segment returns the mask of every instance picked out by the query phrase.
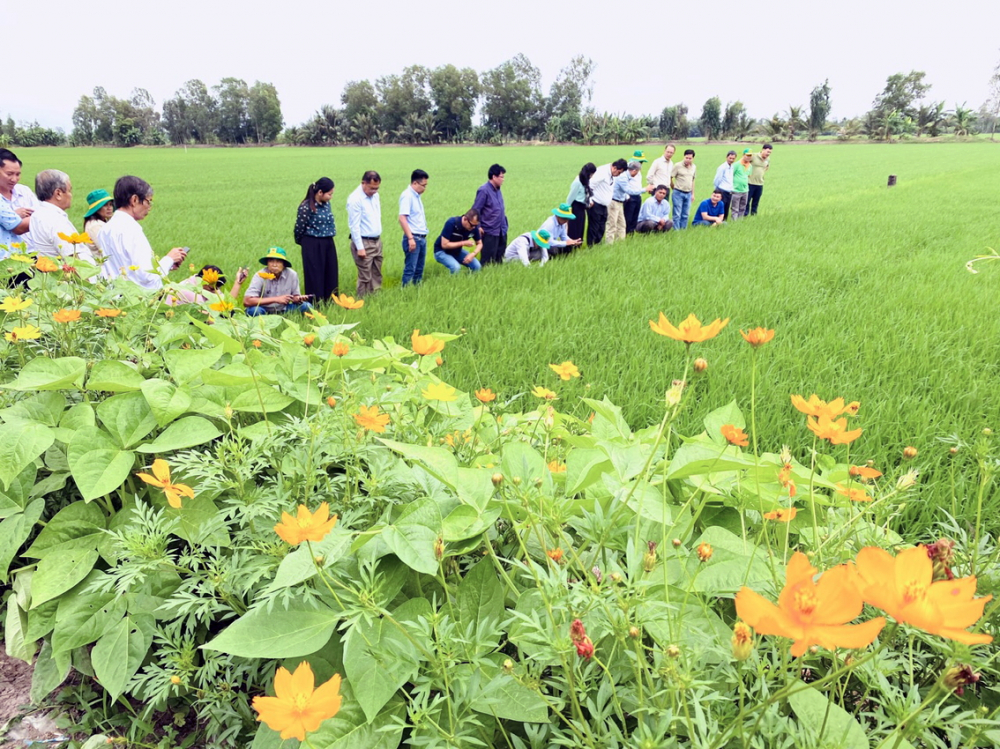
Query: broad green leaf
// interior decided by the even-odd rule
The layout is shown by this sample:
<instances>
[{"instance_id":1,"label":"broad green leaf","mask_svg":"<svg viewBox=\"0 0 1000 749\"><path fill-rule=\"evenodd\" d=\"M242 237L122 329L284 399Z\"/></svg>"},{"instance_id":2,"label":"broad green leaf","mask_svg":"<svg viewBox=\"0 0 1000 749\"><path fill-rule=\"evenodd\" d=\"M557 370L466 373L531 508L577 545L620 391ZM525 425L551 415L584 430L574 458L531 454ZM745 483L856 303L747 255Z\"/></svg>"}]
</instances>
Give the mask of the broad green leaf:
<instances>
[{"instance_id":1,"label":"broad green leaf","mask_svg":"<svg viewBox=\"0 0 1000 749\"><path fill-rule=\"evenodd\" d=\"M71 548L96 548L106 526L104 513L94 505L78 500L66 506L51 518L24 556L39 559L54 551L61 553Z\"/></svg>"},{"instance_id":2,"label":"broad green leaf","mask_svg":"<svg viewBox=\"0 0 1000 749\"><path fill-rule=\"evenodd\" d=\"M731 425L743 429L746 425L744 417L735 400L728 404L713 411L704 418L704 423L708 435L714 443L721 446L727 443L721 432L722 425Z\"/></svg>"},{"instance_id":3,"label":"broad green leaf","mask_svg":"<svg viewBox=\"0 0 1000 749\"><path fill-rule=\"evenodd\" d=\"M195 319L190 314L188 316L189 321L203 333L210 343L215 344L221 347L225 353L232 354L238 354L242 350L242 346L239 341L223 332L222 325L208 325L204 321Z\"/></svg>"},{"instance_id":4,"label":"broad green leaf","mask_svg":"<svg viewBox=\"0 0 1000 749\"><path fill-rule=\"evenodd\" d=\"M137 444L157 427L157 421L144 395L140 392L132 392L114 396L102 402L97 408L98 417L110 433L119 443L121 447L130 448Z\"/></svg>"},{"instance_id":5,"label":"broad green leaf","mask_svg":"<svg viewBox=\"0 0 1000 749\"><path fill-rule=\"evenodd\" d=\"M323 722L318 731L309 737L315 749L395 749L399 746L404 728L405 704L402 697L393 697L385 706L370 722L354 695L350 683L343 681L341 687L343 701L340 711L334 717Z\"/></svg>"},{"instance_id":6,"label":"broad green leaf","mask_svg":"<svg viewBox=\"0 0 1000 749\"><path fill-rule=\"evenodd\" d=\"M807 688L792 692L788 697L788 701L799 720L800 729L812 737L808 744L819 749L869 749L870 744L865 729L848 713L814 688ZM823 729L822 734L818 733L820 725ZM894 744L890 738L887 744Z\"/></svg>"},{"instance_id":7,"label":"broad green leaf","mask_svg":"<svg viewBox=\"0 0 1000 749\"><path fill-rule=\"evenodd\" d=\"M298 749L301 745L299 741L293 738L286 740L282 739L279 732L270 728L264 723L260 723L256 732L252 743L249 749ZM311 740L315 741L316 734L311 734ZM347 706L343 705L340 711L343 711Z\"/></svg>"},{"instance_id":8,"label":"broad green leaf","mask_svg":"<svg viewBox=\"0 0 1000 749\"><path fill-rule=\"evenodd\" d=\"M0 520L22 511L26 506L36 479L37 471L35 464L30 462L22 471L15 476L6 489L0 485Z\"/></svg>"},{"instance_id":9,"label":"broad green leaf","mask_svg":"<svg viewBox=\"0 0 1000 749\"><path fill-rule=\"evenodd\" d=\"M296 603L287 609L275 608L269 611L264 607L253 609L232 624L218 636L202 648L247 658L288 658L308 655L320 649L330 639L340 615L328 609L307 607L305 603Z\"/></svg>"},{"instance_id":10,"label":"broad green leaf","mask_svg":"<svg viewBox=\"0 0 1000 749\"><path fill-rule=\"evenodd\" d=\"M499 506L490 509L482 513L470 505L459 505L442 521L442 537L445 542L454 543L478 537L492 526L500 516L501 510Z\"/></svg>"},{"instance_id":11,"label":"broad green leaf","mask_svg":"<svg viewBox=\"0 0 1000 749\"><path fill-rule=\"evenodd\" d=\"M625 483L638 476L643 469L652 447L635 444L624 446L609 444L605 446L605 450L620 480Z\"/></svg>"},{"instance_id":12,"label":"broad green leaf","mask_svg":"<svg viewBox=\"0 0 1000 749\"><path fill-rule=\"evenodd\" d=\"M171 424L160 434L153 441L143 444L136 448L137 452L147 454L164 453L196 446L213 440L221 436L222 432L211 422L201 416L187 416Z\"/></svg>"},{"instance_id":13,"label":"broad green leaf","mask_svg":"<svg viewBox=\"0 0 1000 749\"><path fill-rule=\"evenodd\" d=\"M0 522L0 582L6 582L8 569L14 557L23 543L28 539L45 506L44 499L37 499L30 502L24 511L13 515Z\"/></svg>"},{"instance_id":14,"label":"broad green leaf","mask_svg":"<svg viewBox=\"0 0 1000 749\"><path fill-rule=\"evenodd\" d=\"M567 456L566 493L572 495L579 493L600 479L602 474L613 470L612 464L604 450L587 448L570 450Z\"/></svg>"},{"instance_id":15,"label":"broad green leaf","mask_svg":"<svg viewBox=\"0 0 1000 749\"><path fill-rule=\"evenodd\" d=\"M8 423L16 421L36 422L45 426L53 427L57 426L66 407L66 398L61 392L48 391L39 393L16 403L0 412L0 419Z\"/></svg>"},{"instance_id":16,"label":"broad green leaf","mask_svg":"<svg viewBox=\"0 0 1000 749\"><path fill-rule=\"evenodd\" d=\"M176 535L195 545L206 545L222 547L229 547L231 540L223 517L212 499L196 495L194 499L182 498L182 508L167 507L164 511L167 515L177 518L177 524L173 530Z\"/></svg>"},{"instance_id":17,"label":"broad green leaf","mask_svg":"<svg viewBox=\"0 0 1000 749\"><path fill-rule=\"evenodd\" d=\"M215 365L225 352L220 345L213 348L201 349L171 349L164 352L163 357L170 374L177 383L181 385L189 384L201 378L203 370L209 369Z\"/></svg>"},{"instance_id":18,"label":"broad green leaf","mask_svg":"<svg viewBox=\"0 0 1000 749\"><path fill-rule=\"evenodd\" d=\"M667 479L677 479L700 475L705 475L754 467L753 459L742 456L737 447L717 445L711 445L701 441L704 436L687 442L680 446L673 456L668 469Z\"/></svg>"},{"instance_id":19,"label":"broad green leaf","mask_svg":"<svg viewBox=\"0 0 1000 749\"><path fill-rule=\"evenodd\" d=\"M317 574L315 557L320 556L323 560L320 566L327 568L339 560L350 548L353 538L352 532L335 527L322 541L312 544L311 549L305 544L288 554L281 563L270 588L274 590L295 585L310 579Z\"/></svg>"},{"instance_id":20,"label":"broad green leaf","mask_svg":"<svg viewBox=\"0 0 1000 749\"><path fill-rule=\"evenodd\" d=\"M87 380L86 389L94 391L119 392L129 392L139 390L145 380L135 367L120 361L110 360L98 360L94 365Z\"/></svg>"},{"instance_id":21,"label":"broad green leaf","mask_svg":"<svg viewBox=\"0 0 1000 749\"><path fill-rule=\"evenodd\" d=\"M26 639L25 634L25 629L27 625L26 613L21 609L14 594L9 594L6 601L4 638L5 651L9 657L24 661L30 665L33 661L36 648L33 642Z\"/></svg>"},{"instance_id":22,"label":"broad green leaf","mask_svg":"<svg viewBox=\"0 0 1000 749\"><path fill-rule=\"evenodd\" d=\"M64 681L69 671L69 660L61 668L54 658L49 643L45 642L34 665L30 693L30 698L33 704L39 704Z\"/></svg>"},{"instance_id":23,"label":"broad green leaf","mask_svg":"<svg viewBox=\"0 0 1000 749\"><path fill-rule=\"evenodd\" d=\"M55 432L57 440L68 445L77 429L87 427L92 427L96 425L96 413L93 406L89 403L79 403L68 409L63 415Z\"/></svg>"},{"instance_id":24,"label":"broad green leaf","mask_svg":"<svg viewBox=\"0 0 1000 749\"><path fill-rule=\"evenodd\" d=\"M494 715L502 719L528 723L544 723L549 721L548 707L540 694L517 682L511 675L502 672L496 674L478 697L471 702L470 707L478 712Z\"/></svg>"},{"instance_id":25,"label":"broad green leaf","mask_svg":"<svg viewBox=\"0 0 1000 749\"><path fill-rule=\"evenodd\" d=\"M35 423L23 423L14 422L0 424L0 486L6 490L21 472L52 445L55 440L54 431L48 427Z\"/></svg>"},{"instance_id":26,"label":"broad green leaf","mask_svg":"<svg viewBox=\"0 0 1000 749\"><path fill-rule=\"evenodd\" d=\"M29 361L21 370L15 382L5 385L6 389L24 391L78 389L82 386L88 363L84 359L77 357L66 357L55 359L39 356Z\"/></svg>"},{"instance_id":27,"label":"broad green leaf","mask_svg":"<svg viewBox=\"0 0 1000 749\"><path fill-rule=\"evenodd\" d=\"M433 476L453 490L457 488L458 480L458 467L456 458L452 453L443 448L408 444L380 438L381 442L391 449L409 459L420 463Z\"/></svg>"},{"instance_id":28,"label":"broad green leaf","mask_svg":"<svg viewBox=\"0 0 1000 749\"><path fill-rule=\"evenodd\" d=\"M98 559L98 552L94 549L72 549L62 553L46 557L39 562L31 583L32 609L68 591L87 576Z\"/></svg>"},{"instance_id":29,"label":"broad green leaf","mask_svg":"<svg viewBox=\"0 0 1000 749\"><path fill-rule=\"evenodd\" d=\"M239 412L249 412L263 415L264 413L271 414L281 411L293 402L293 398L282 393L274 387L261 382L256 386L250 385L233 400L230 405L233 410Z\"/></svg>"},{"instance_id":30,"label":"broad green leaf","mask_svg":"<svg viewBox=\"0 0 1000 749\"><path fill-rule=\"evenodd\" d=\"M509 443L502 448L501 471L508 480L519 476L524 484L531 484L538 479L542 479L541 491L545 494L550 494L552 490L552 481L551 474L541 454L529 445L518 441Z\"/></svg>"},{"instance_id":31,"label":"broad green leaf","mask_svg":"<svg viewBox=\"0 0 1000 749\"><path fill-rule=\"evenodd\" d=\"M694 548L705 542L712 547L713 553L709 561L702 563L693 558L690 562L691 567L702 566L693 583L693 590L715 596L733 596L743 586L755 587L773 579L767 560L766 553L750 538L744 543L742 538L721 527L707 527L693 544ZM776 574L782 576L780 569Z\"/></svg>"},{"instance_id":32,"label":"broad green leaf","mask_svg":"<svg viewBox=\"0 0 1000 749\"><path fill-rule=\"evenodd\" d=\"M504 589L490 558L484 558L475 564L467 573L459 586L457 598L459 615L463 629L471 626L474 631L490 622L498 629L505 610L504 599Z\"/></svg>"},{"instance_id":33,"label":"broad green leaf","mask_svg":"<svg viewBox=\"0 0 1000 749\"><path fill-rule=\"evenodd\" d=\"M83 592L89 583L102 573L95 571L72 592L72 594L59 598L55 621L56 625L51 641L54 653L70 651L96 641L119 622L126 613L126 599L114 592Z\"/></svg>"},{"instance_id":34,"label":"broad green leaf","mask_svg":"<svg viewBox=\"0 0 1000 749\"><path fill-rule=\"evenodd\" d=\"M428 498L407 505L397 520L383 530L382 539L391 550L408 566L417 571L427 574L436 574L439 562L435 554L435 543L442 533L442 521L437 503Z\"/></svg>"},{"instance_id":35,"label":"broad green leaf","mask_svg":"<svg viewBox=\"0 0 1000 749\"><path fill-rule=\"evenodd\" d=\"M33 643L49 634L54 629L59 600L52 600L32 610L27 618L27 625L24 630L24 637L26 642Z\"/></svg>"},{"instance_id":36,"label":"broad green leaf","mask_svg":"<svg viewBox=\"0 0 1000 749\"><path fill-rule=\"evenodd\" d=\"M89 501L113 492L123 484L133 469L135 460L134 453L123 449L102 429L95 427L89 427L78 430L69 446L67 455L71 474L84 499ZM136 393L141 400L142 393Z\"/></svg>"},{"instance_id":37,"label":"broad green leaf","mask_svg":"<svg viewBox=\"0 0 1000 749\"><path fill-rule=\"evenodd\" d=\"M190 409L192 399L187 390L165 380L154 378L143 382L141 388L143 394L159 426L164 427L172 422Z\"/></svg>"},{"instance_id":38,"label":"broad green leaf","mask_svg":"<svg viewBox=\"0 0 1000 749\"><path fill-rule=\"evenodd\" d=\"M93 667L98 680L110 694L112 701L116 701L125 689L128 682L141 666L152 642L152 620L141 622L127 615L98 640L91 653Z\"/></svg>"},{"instance_id":39,"label":"broad green leaf","mask_svg":"<svg viewBox=\"0 0 1000 749\"><path fill-rule=\"evenodd\" d=\"M491 480L492 474L489 470L458 467L457 472L457 483L456 487L457 493L462 502L475 508L480 512L484 511L492 498L495 489Z\"/></svg>"},{"instance_id":40,"label":"broad green leaf","mask_svg":"<svg viewBox=\"0 0 1000 749\"><path fill-rule=\"evenodd\" d=\"M582 399L594 410L595 415L591 427L591 433L599 439L620 443L631 441L632 433L622 414L620 407L613 404L606 398L601 401L586 398Z\"/></svg>"}]
</instances>

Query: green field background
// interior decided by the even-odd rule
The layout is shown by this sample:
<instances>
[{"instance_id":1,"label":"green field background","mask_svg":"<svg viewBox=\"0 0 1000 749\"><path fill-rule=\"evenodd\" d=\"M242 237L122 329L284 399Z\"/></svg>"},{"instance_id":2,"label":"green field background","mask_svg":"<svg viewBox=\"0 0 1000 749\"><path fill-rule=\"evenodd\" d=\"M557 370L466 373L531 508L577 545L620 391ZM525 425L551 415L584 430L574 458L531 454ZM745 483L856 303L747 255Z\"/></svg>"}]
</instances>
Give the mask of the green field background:
<instances>
[{"instance_id":1,"label":"green field background","mask_svg":"<svg viewBox=\"0 0 1000 749\"><path fill-rule=\"evenodd\" d=\"M698 432L703 414L734 399L749 412L751 352L736 329L762 325L776 329L775 341L759 351L757 419L761 448L776 451L785 443L805 462L813 439L787 398L791 392L862 401L856 423L866 431L851 447L851 463L870 459L889 476L900 472L902 447L912 444L920 450L921 490L899 509L910 519L938 520L937 506L964 514L969 500L969 450L948 458L948 438L974 439L986 425L1000 431L1000 321L996 310L1000 268L983 263L980 275L967 273L965 262L1000 245L1000 215L997 205L1000 146L986 142L925 144L776 144L759 217L729 226L634 238L611 247L596 247L540 267L506 266L450 278L429 254L423 287L398 289L403 260L395 208L414 167L431 173L424 199L433 240L446 218L466 211L494 161L508 169L504 190L512 235L537 227L564 197L581 164L629 156L633 147L518 147L190 149L21 149L26 184L37 170L60 167L74 180L75 204L70 214L80 226L86 193L130 172L149 180L156 190L156 206L143 226L159 254L174 246L190 246L190 262L218 264L231 274L238 264L253 266L269 245L284 245L298 266L300 255L291 238L296 208L310 182L323 175L334 178L342 290L352 294L355 276L348 249L345 202L367 168L382 174L385 290L349 319L360 320L360 335L407 340L413 329L465 334L445 349L441 377L464 390L490 386L505 400L526 398L518 407L530 408L531 385L559 386L561 408L586 416L589 411L576 396L610 397L634 425L648 425L661 417L663 393L683 371L683 346L651 333L648 323L661 310L675 323L692 311L704 320L732 318L720 337L697 347L710 369L696 381L697 400L680 431ZM707 196L714 173L730 145L698 144L697 201ZM583 380L560 384L546 365L570 359L581 368ZM661 145L647 145L647 157L659 156ZM897 175L898 186L886 189L888 175Z\"/></svg>"}]
</instances>

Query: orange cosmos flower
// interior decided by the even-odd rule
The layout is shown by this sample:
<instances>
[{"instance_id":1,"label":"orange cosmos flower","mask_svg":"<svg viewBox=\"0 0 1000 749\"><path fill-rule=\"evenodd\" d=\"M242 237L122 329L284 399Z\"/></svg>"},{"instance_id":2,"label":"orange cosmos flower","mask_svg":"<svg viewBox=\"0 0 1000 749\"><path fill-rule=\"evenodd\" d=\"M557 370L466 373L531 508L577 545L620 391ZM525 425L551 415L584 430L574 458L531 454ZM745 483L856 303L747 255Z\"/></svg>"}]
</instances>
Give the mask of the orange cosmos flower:
<instances>
[{"instance_id":1,"label":"orange cosmos flower","mask_svg":"<svg viewBox=\"0 0 1000 749\"><path fill-rule=\"evenodd\" d=\"M851 466L848 473L852 476L861 478L863 480L871 480L882 476L882 473L876 469L865 466Z\"/></svg>"},{"instance_id":2,"label":"orange cosmos flower","mask_svg":"<svg viewBox=\"0 0 1000 749\"><path fill-rule=\"evenodd\" d=\"M790 463L785 463L778 473L778 480L782 487L789 491L789 496L792 497L796 496L797 490L796 483L791 479L792 467Z\"/></svg>"},{"instance_id":3,"label":"orange cosmos flower","mask_svg":"<svg viewBox=\"0 0 1000 749\"><path fill-rule=\"evenodd\" d=\"M801 395L791 395L791 401L795 408L808 416L823 417L833 420L846 413L856 416L861 404L857 401L846 404L843 398L838 398L828 403L819 398L816 394L812 394L807 401Z\"/></svg>"},{"instance_id":4,"label":"orange cosmos flower","mask_svg":"<svg viewBox=\"0 0 1000 749\"><path fill-rule=\"evenodd\" d=\"M303 338L303 342L306 347L311 346L315 341L316 336L312 334L308 334Z\"/></svg>"},{"instance_id":5,"label":"orange cosmos flower","mask_svg":"<svg viewBox=\"0 0 1000 749\"><path fill-rule=\"evenodd\" d=\"M757 348L767 343L773 339L775 332L773 329L766 329L761 326L746 332L740 330L741 335L752 347Z\"/></svg>"},{"instance_id":6,"label":"orange cosmos flower","mask_svg":"<svg viewBox=\"0 0 1000 749\"><path fill-rule=\"evenodd\" d=\"M413 351L419 355L433 355L443 350L445 343L438 339L428 335L421 336L418 329L413 332L411 339Z\"/></svg>"},{"instance_id":7,"label":"orange cosmos flower","mask_svg":"<svg viewBox=\"0 0 1000 749\"><path fill-rule=\"evenodd\" d=\"M532 390L532 394L540 398L547 400L557 400L558 398L555 392L541 386L537 386Z\"/></svg>"},{"instance_id":8,"label":"orange cosmos flower","mask_svg":"<svg viewBox=\"0 0 1000 749\"><path fill-rule=\"evenodd\" d=\"M790 508L779 508L773 511L764 514L763 517L769 520L774 520L780 522L789 522L795 518L797 514L797 508L793 506Z\"/></svg>"},{"instance_id":9,"label":"orange cosmos flower","mask_svg":"<svg viewBox=\"0 0 1000 749\"><path fill-rule=\"evenodd\" d=\"M560 562L562 558L564 553L561 548L557 547L558 548L547 550L546 552L547 556L556 563Z\"/></svg>"},{"instance_id":10,"label":"orange cosmos flower","mask_svg":"<svg viewBox=\"0 0 1000 749\"><path fill-rule=\"evenodd\" d=\"M567 471L567 466L565 463L561 463L557 460L553 460L548 463L548 469L553 473L563 473Z\"/></svg>"},{"instance_id":11,"label":"orange cosmos flower","mask_svg":"<svg viewBox=\"0 0 1000 749\"><path fill-rule=\"evenodd\" d=\"M562 380L567 381L573 378L577 378L581 376L577 367L570 361L566 361L558 365L552 364L548 365Z\"/></svg>"},{"instance_id":12,"label":"orange cosmos flower","mask_svg":"<svg viewBox=\"0 0 1000 749\"><path fill-rule=\"evenodd\" d=\"M53 318L56 322L63 323L67 323L80 320L81 310L76 310L61 309L53 314Z\"/></svg>"},{"instance_id":13,"label":"orange cosmos flower","mask_svg":"<svg viewBox=\"0 0 1000 749\"><path fill-rule=\"evenodd\" d=\"M696 548L696 554L701 562L706 562L714 555L714 549L708 542L703 542Z\"/></svg>"},{"instance_id":14,"label":"orange cosmos flower","mask_svg":"<svg viewBox=\"0 0 1000 749\"><path fill-rule=\"evenodd\" d=\"M838 483L836 486L837 493L842 495L855 502L869 502L873 501L873 497L869 495L861 489L847 488Z\"/></svg>"},{"instance_id":15,"label":"orange cosmos flower","mask_svg":"<svg viewBox=\"0 0 1000 749\"><path fill-rule=\"evenodd\" d=\"M718 319L704 327L693 313L676 328L660 311L658 323L649 320L651 329L661 335L690 344L707 340L716 336L729 321L729 317L723 320Z\"/></svg>"},{"instance_id":16,"label":"orange cosmos flower","mask_svg":"<svg viewBox=\"0 0 1000 749\"><path fill-rule=\"evenodd\" d=\"M287 543L294 546L298 545L305 541L311 541L320 542L334 528L338 520L338 515L329 516L329 504L323 501L315 513L311 513L305 505L298 505L296 518L286 512L282 512L282 521L273 528L278 536Z\"/></svg>"},{"instance_id":17,"label":"orange cosmos flower","mask_svg":"<svg viewBox=\"0 0 1000 749\"><path fill-rule=\"evenodd\" d=\"M109 318L113 318L117 317L121 314L121 310L117 309L109 308L102 308L97 310L96 310L95 314L100 317Z\"/></svg>"},{"instance_id":18,"label":"orange cosmos flower","mask_svg":"<svg viewBox=\"0 0 1000 749\"><path fill-rule=\"evenodd\" d=\"M720 431L722 435L730 444L744 447L749 445L748 435L741 429L731 424L727 424L722 426Z\"/></svg>"},{"instance_id":19,"label":"orange cosmos flower","mask_svg":"<svg viewBox=\"0 0 1000 749\"><path fill-rule=\"evenodd\" d=\"M380 413L378 406L360 406L359 413L352 415L357 424L366 430L378 433L383 433L387 430L385 428L390 420L389 414Z\"/></svg>"},{"instance_id":20,"label":"orange cosmos flower","mask_svg":"<svg viewBox=\"0 0 1000 749\"><path fill-rule=\"evenodd\" d=\"M68 243L75 245L85 243L91 243L91 239L87 233L74 233L70 235L60 232L56 235L61 239Z\"/></svg>"},{"instance_id":21,"label":"orange cosmos flower","mask_svg":"<svg viewBox=\"0 0 1000 749\"><path fill-rule=\"evenodd\" d=\"M338 357L343 357L349 352L350 348L348 344L340 342L334 344L332 348L332 354Z\"/></svg>"},{"instance_id":22,"label":"orange cosmos flower","mask_svg":"<svg viewBox=\"0 0 1000 749\"><path fill-rule=\"evenodd\" d=\"M257 275L263 279L268 280L272 280L276 277L275 274L265 271L259 271Z\"/></svg>"},{"instance_id":23,"label":"orange cosmos flower","mask_svg":"<svg viewBox=\"0 0 1000 749\"><path fill-rule=\"evenodd\" d=\"M855 564L864 601L883 610L899 622L910 624L929 633L969 645L990 643L993 638L990 634L970 633L965 630L981 618L986 603L991 600L992 596L974 598L977 582L974 576L951 580L933 581L934 565L923 545L900 552L894 559L888 552L876 547L866 547L859 551Z\"/></svg>"},{"instance_id":24,"label":"orange cosmos flower","mask_svg":"<svg viewBox=\"0 0 1000 749\"><path fill-rule=\"evenodd\" d=\"M344 294L336 295L331 295L332 301L339 306L351 310L358 309L364 306L364 299L359 299L357 300L353 297Z\"/></svg>"},{"instance_id":25,"label":"orange cosmos flower","mask_svg":"<svg viewBox=\"0 0 1000 749\"><path fill-rule=\"evenodd\" d=\"M493 401L496 399L496 395L490 388L483 388L476 391L475 394L476 398L483 403L488 403Z\"/></svg>"},{"instance_id":26,"label":"orange cosmos flower","mask_svg":"<svg viewBox=\"0 0 1000 749\"><path fill-rule=\"evenodd\" d=\"M35 268L41 272L45 273L54 272L60 270L61 266L48 257L43 256L38 258L35 262Z\"/></svg>"},{"instance_id":27,"label":"orange cosmos flower","mask_svg":"<svg viewBox=\"0 0 1000 749\"><path fill-rule=\"evenodd\" d=\"M191 487L183 484L172 484L169 465L167 461L162 459L155 459L151 467L153 475L145 473L136 473L137 477L146 483L156 486L164 491L169 505L175 508L182 508L181 495L194 499L195 493Z\"/></svg>"},{"instance_id":28,"label":"orange cosmos flower","mask_svg":"<svg viewBox=\"0 0 1000 749\"><path fill-rule=\"evenodd\" d=\"M342 701L340 693L341 675L335 674L330 680L314 689L315 678L308 661L302 661L293 674L283 667L278 668L274 681L275 697L255 696L251 704L258 714L257 720L266 724L273 730L279 732L282 739L294 738L304 742L307 733L318 730L323 721L333 717L339 712Z\"/></svg>"},{"instance_id":29,"label":"orange cosmos flower","mask_svg":"<svg viewBox=\"0 0 1000 749\"><path fill-rule=\"evenodd\" d=\"M761 634L782 636L794 640L790 653L795 657L802 656L813 643L828 649L839 647L852 648L866 647L875 639L886 623L882 616L858 625L846 625L862 612L863 600L855 585L854 574L847 566L842 565L825 572L816 583L813 579L817 572L804 553L795 552L789 562L786 572L786 583L779 596L777 606L748 587L742 587L736 596L737 615Z\"/></svg>"},{"instance_id":30,"label":"orange cosmos flower","mask_svg":"<svg viewBox=\"0 0 1000 749\"><path fill-rule=\"evenodd\" d=\"M207 268L202 271L201 277L203 284L214 286L219 282L221 275L218 271L210 268Z\"/></svg>"},{"instance_id":31,"label":"orange cosmos flower","mask_svg":"<svg viewBox=\"0 0 1000 749\"><path fill-rule=\"evenodd\" d=\"M807 427L820 438L828 440L832 445L849 444L859 437L862 433L863 429L847 430L847 418L840 418L835 421L825 416L817 418L809 416L807 420Z\"/></svg>"},{"instance_id":32,"label":"orange cosmos flower","mask_svg":"<svg viewBox=\"0 0 1000 749\"><path fill-rule=\"evenodd\" d=\"M262 342L258 339L254 339L252 342L253 347L258 349L262 347Z\"/></svg>"}]
</instances>

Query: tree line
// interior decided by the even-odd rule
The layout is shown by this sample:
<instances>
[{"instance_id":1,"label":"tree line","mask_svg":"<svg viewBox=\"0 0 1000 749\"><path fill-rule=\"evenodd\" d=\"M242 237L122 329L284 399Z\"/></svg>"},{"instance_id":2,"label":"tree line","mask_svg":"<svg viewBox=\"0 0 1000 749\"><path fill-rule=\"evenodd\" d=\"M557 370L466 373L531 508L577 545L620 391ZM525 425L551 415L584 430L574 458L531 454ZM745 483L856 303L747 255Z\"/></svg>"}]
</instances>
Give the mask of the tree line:
<instances>
[{"instance_id":1,"label":"tree line","mask_svg":"<svg viewBox=\"0 0 1000 749\"><path fill-rule=\"evenodd\" d=\"M697 116L683 103L665 106L659 114L634 115L599 112L591 107L595 66L591 59L578 54L562 69L546 94L542 89L540 72L523 53L483 73L449 64L432 69L414 64L398 74L347 82L336 104L324 104L306 122L285 128L280 101L274 84L228 77L211 87L197 79L186 82L159 110L148 91L136 88L127 98L117 98L100 86L80 98L73 113L71 135L33 124L16 124L11 116L0 122L0 145L74 145L259 144L281 142L293 145L484 143L536 140L590 144L630 144L653 138L668 139L744 140L755 137L778 141L835 136L845 141L858 136L884 142L907 137L967 136L979 131L995 133L1000 113L1000 64L990 80L990 97L977 112L962 104L949 109L944 102L926 99L931 87L922 71L892 74L866 114L860 117L830 120L832 90L827 80L810 91L808 105L792 105L770 117L752 118L741 101L724 103L715 95L706 100Z\"/></svg>"}]
</instances>

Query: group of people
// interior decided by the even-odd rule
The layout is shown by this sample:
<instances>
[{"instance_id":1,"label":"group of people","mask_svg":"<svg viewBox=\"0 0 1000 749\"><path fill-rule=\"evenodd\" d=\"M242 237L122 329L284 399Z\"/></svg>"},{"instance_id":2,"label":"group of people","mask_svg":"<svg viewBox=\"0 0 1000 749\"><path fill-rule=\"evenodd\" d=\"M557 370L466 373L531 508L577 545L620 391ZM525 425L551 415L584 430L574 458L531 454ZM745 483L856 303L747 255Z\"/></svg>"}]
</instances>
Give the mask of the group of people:
<instances>
[{"instance_id":1,"label":"group of people","mask_svg":"<svg viewBox=\"0 0 1000 749\"><path fill-rule=\"evenodd\" d=\"M675 145L667 144L662 155L651 162L643 185L641 168L647 161L641 151L602 166L586 163L571 186L565 202L557 206L537 229L521 233L508 242L508 224L502 188L507 170L493 163L467 212L447 218L432 247L434 259L453 273L479 271L483 265L506 262L546 264L550 257L567 254L582 245L611 244L632 233L663 232L688 228L696 178L695 151L687 148L681 161L674 163ZM83 242L68 217L74 191L68 174L54 169L37 173L34 193L20 182L22 162L8 149L0 149L0 260L19 242L40 256L80 259L100 266L100 275L109 280L123 277L147 290L163 289L165 275L181 266L188 248L174 247L158 261L139 223L150 213L154 189L135 175L119 177L111 194L101 188L88 193ZM250 273L239 268L230 293L251 315L309 310L310 300L327 299L339 293L339 264L335 242L336 226L331 204L336 184L327 176L310 184L295 216L294 241L300 245L305 279L305 294L285 249L272 246L259 262L266 268L255 274L245 293L240 290ZM772 146L766 143L758 153L746 148L740 157L731 150L715 175L712 195L696 207L692 224L714 226L757 213ZM379 173L367 170L346 201L351 255L357 267L356 294L360 299L381 289L383 255ZM422 282L430 231L422 198L430 180L427 171L415 169L399 198L397 219L402 230L403 287ZM195 275L171 289L166 301L173 304L205 301L205 293L216 293L227 280L218 266L206 265Z\"/></svg>"}]
</instances>

